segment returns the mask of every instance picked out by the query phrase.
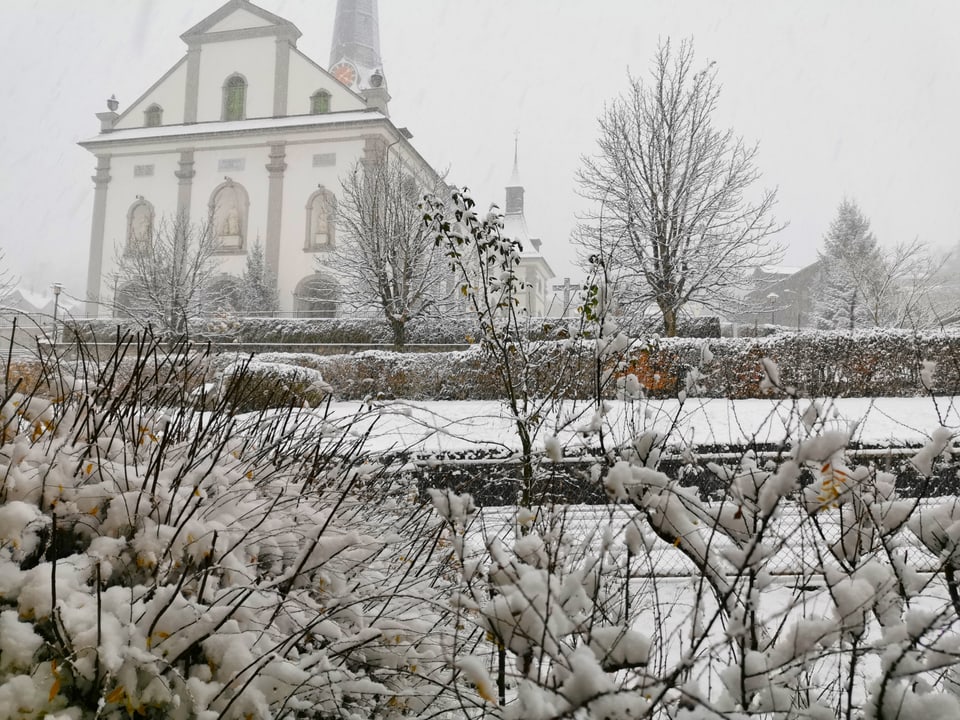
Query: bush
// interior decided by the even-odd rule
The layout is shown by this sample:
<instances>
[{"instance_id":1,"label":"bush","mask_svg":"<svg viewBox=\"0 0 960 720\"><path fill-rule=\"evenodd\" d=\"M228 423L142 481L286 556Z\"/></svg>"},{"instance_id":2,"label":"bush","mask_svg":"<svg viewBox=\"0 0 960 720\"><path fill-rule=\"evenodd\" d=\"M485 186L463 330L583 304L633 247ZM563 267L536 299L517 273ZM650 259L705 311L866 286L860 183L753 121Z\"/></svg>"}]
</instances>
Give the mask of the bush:
<instances>
[{"instance_id":1,"label":"bush","mask_svg":"<svg viewBox=\"0 0 960 720\"><path fill-rule=\"evenodd\" d=\"M330 397L330 388L318 370L287 363L271 362L258 359L231 363L220 374L220 384L216 393L232 398L229 407L231 412L257 411L272 408L295 407L317 407Z\"/></svg>"},{"instance_id":2,"label":"bush","mask_svg":"<svg viewBox=\"0 0 960 720\"><path fill-rule=\"evenodd\" d=\"M234 416L250 367L237 367L233 382L204 412L196 411L194 394L172 369L195 362L150 342L119 343L109 361L62 368L55 355L39 359L46 375L72 379L71 391L58 402L8 391L0 410L4 429L0 444L0 717L205 718L219 717L388 718L454 703L452 697L435 698L446 667L441 650L459 653L459 646L427 631L442 624L434 598L444 588L443 563L406 560L429 557L440 523L410 501L411 488L361 452L351 430L362 417L340 423L324 416L292 410ZM163 404L144 405L141 389L169 387L168 377L179 378L180 394L155 395ZM395 590L401 576L407 578L402 594ZM404 535L383 530L403 525ZM136 370L120 379L121 366Z\"/></svg>"},{"instance_id":3,"label":"bush","mask_svg":"<svg viewBox=\"0 0 960 720\"><path fill-rule=\"evenodd\" d=\"M392 335L389 325L380 319L330 318L326 319L260 318L229 317L220 319L207 319L191 323L190 338L195 343L270 345L278 346L295 344L312 345L391 345ZM480 335L475 321L465 317L417 319L407 325L408 345L441 345L460 346L473 343ZM64 342L78 337L87 343L114 343L119 329L122 335L143 330L135 322L101 319L68 324ZM580 318L532 318L527 322L529 338L535 340L560 340L575 336L581 323ZM708 338L720 336L719 318L714 317L689 318L680 325L680 334L685 337ZM644 337L651 330L647 325L626 323L624 333Z\"/></svg>"},{"instance_id":4,"label":"bush","mask_svg":"<svg viewBox=\"0 0 960 720\"><path fill-rule=\"evenodd\" d=\"M675 397L681 390L706 397L753 398L770 397L772 392L761 387L763 379L762 358L771 359L782 368L782 386L793 388L800 397L908 396L930 393L952 393L960 387L960 335L917 336L896 332L874 332L851 335L818 332L772 336L767 338L713 339L664 338L637 345L622 361L608 363L605 370L621 378L634 373L648 397ZM257 356L264 362L300 366L318 371L339 400L381 396L420 400L501 399L502 391L492 372L485 366L478 346L465 351L411 354L377 350L345 355L322 356L303 353L268 353ZM570 341L545 341L532 344L529 369L539 387L547 388L559 377L562 398L590 398L594 391L594 352L592 343L580 345ZM920 381L925 362L935 364L934 383L928 388ZM218 359L220 366L233 361L223 354ZM611 398L618 392L613 385L604 394Z\"/></svg>"}]
</instances>

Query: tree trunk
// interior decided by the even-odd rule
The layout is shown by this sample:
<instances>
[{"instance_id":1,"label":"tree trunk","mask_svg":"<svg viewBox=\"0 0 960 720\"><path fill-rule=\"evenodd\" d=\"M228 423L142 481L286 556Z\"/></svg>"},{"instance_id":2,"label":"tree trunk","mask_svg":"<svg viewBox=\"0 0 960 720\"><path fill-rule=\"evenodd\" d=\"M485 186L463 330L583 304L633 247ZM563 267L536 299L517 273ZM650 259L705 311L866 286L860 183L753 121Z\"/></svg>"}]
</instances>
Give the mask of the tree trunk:
<instances>
[{"instance_id":1,"label":"tree trunk","mask_svg":"<svg viewBox=\"0 0 960 720\"><path fill-rule=\"evenodd\" d=\"M403 321L390 318L390 323L393 335L393 343L394 349L401 351L405 348L406 336L405 322Z\"/></svg>"},{"instance_id":2,"label":"tree trunk","mask_svg":"<svg viewBox=\"0 0 960 720\"><path fill-rule=\"evenodd\" d=\"M677 312L672 308L661 308L663 320L664 333L666 337L676 337L677 331Z\"/></svg>"}]
</instances>

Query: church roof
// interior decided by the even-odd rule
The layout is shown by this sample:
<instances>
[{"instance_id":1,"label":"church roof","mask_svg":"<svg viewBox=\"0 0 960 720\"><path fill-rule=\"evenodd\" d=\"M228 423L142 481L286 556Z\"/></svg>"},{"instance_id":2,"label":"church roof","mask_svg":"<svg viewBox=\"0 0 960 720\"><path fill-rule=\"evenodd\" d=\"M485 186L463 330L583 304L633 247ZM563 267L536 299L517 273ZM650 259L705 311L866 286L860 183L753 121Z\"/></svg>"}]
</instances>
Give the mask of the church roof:
<instances>
[{"instance_id":1,"label":"church roof","mask_svg":"<svg viewBox=\"0 0 960 720\"><path fill-rule=\"evenodd\" d=\"M249 13L266 22L267 26L274 30L273 34L284 34L291 35L294 39L299 38L302 34L298 28L291 22L260 7L247 0L230 0L221 7L179 36L187 43L198 40L214 31L215 27L235 12L241 11Z\"/></svg>"}]
</instances>

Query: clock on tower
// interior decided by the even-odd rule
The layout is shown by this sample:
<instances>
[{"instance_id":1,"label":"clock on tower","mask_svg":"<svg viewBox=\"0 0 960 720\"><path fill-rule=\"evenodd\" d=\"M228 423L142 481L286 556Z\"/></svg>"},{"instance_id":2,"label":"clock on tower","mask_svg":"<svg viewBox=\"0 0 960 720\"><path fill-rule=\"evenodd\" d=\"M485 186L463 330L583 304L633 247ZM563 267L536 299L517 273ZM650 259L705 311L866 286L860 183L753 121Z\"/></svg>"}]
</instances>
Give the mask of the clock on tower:
<instances>
[{"instance_id":1,"label":"clock on tower","mask_svg":"<svg viewBox=\"0 0 960 720\"><path fill-rule=\"evenodd\" d=\"M335 78L346 86L351 87L356 84L358 75L356 68L351 63L344 61L340 61L331 68L331 73Z\"/></svg>"}]
</instances>

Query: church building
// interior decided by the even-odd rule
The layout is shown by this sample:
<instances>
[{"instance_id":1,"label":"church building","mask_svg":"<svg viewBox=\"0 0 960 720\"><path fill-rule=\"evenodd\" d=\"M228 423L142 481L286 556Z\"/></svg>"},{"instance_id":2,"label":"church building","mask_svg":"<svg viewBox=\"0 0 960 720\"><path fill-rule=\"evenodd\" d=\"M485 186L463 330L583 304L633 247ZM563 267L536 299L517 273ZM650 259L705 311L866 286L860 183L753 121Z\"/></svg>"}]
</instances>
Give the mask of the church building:
<instances>
[{"instance_id":1,"label":"church building","mask_svg":"<svg viewBox=\"0 0 960 720\"><path fill-rule=\"evenodd\" d=\"M79 144L96 156L95 189L87 289L87 313L90 318L119 313L127 296L116 271L118 257L152 237L159 227L179 221L208 229L215 241L220 283L233 283L243 275L249 251L258 243L276 280L281 315L332 318L345 313L333 251L337 244L337 205L342 179L360 162L376 162L388 154L404 163L405 169L431 187L438 175L410 143L411 133L390 121L388 87L380 56L377 0L338 0L328 70L296 49L301 31L290 22L246 0L231 0L180 36L187 49L182 58L123 111L112 97L99 115L100 134ZM524 236L525 264L537 288L526 304L533 315L542 312L546 265L537 248L539 243ZM524 234L522 187L508 188L507 221L518 220Z\"/></svg>"},{"instance_id":2,"label":"church building","mask_svg":"<svg viewBox=\"0 0 960 720\"><path fill-rule=\"evenodd\" d=\"M520 180L518 158L518 145L515 140L513 172L505 190L504 225L503 236L519 240L523 248L517 273L526 286L520 301L520 307L527 312L530 317L543 317L548 314L547 300L549 280L554 277L554 273L541 251L542 243L541 239L531 236L525 216L524 203L525 188Z\"/></svg>"},{"instance_id":3,"label":"church building","mask_svg":"<svg viewBox=\"0 0 960 720\"><path fill-rule=\"evenodd\" d=\"M337 242L336 210L341 178L360 160L375 161L388 152L402 160L409 171L431 180L437 175L409 142L411 133L394 125L388 114L389 93L380 58L377 0L338 0L329 72L297 49L298 27L246 0L231 0L180 36L187 48L183 58L121 113L116 100L109 100L107 112L98 113L101 134L80 144L96 156L95 193L88 278L88 316L109 315L124 289L113 286L117 255L147 239L160 222L183 218L196 225L207 224L218 245L217 260L225 278L242 276L250 248L259 241L276 279L281 313L308 316L338 315L338 281L331 253Z\"/></svg>"}]
</instances>

